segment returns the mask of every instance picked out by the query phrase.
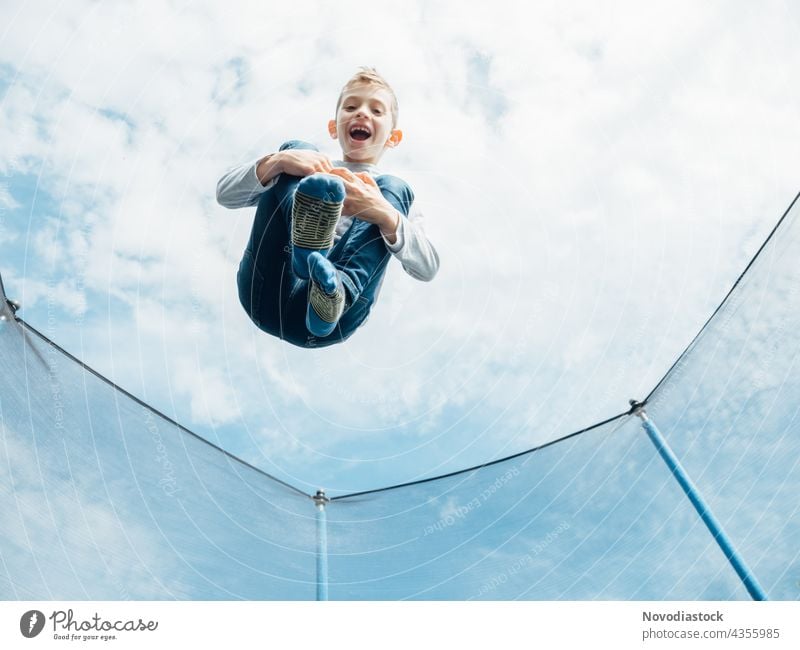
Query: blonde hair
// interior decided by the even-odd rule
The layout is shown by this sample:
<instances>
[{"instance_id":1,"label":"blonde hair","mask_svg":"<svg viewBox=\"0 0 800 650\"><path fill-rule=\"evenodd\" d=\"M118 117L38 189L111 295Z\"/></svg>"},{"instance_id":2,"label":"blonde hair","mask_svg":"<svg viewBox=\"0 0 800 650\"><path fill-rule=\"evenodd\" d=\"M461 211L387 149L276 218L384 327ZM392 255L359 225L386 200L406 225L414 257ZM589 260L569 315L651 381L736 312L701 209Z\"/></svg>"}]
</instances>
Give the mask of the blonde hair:
<instances>
[{"instance_id":1,"label":"blonde hair","mask_svg":"<svg viewBox=\"0 0 800 650\"><path fill-rule=\"evenodd\" d=\"M397 99L394 91L388 83L377 71L374 67L361 66L357 72L349 79L343 87L338 98L336 106L335 115L337 114L346 91L358 84L367 84L376 86L387 90L391 96L392 128L396 128L399 114L399 109Z\"/></svg>"}]
</instances>

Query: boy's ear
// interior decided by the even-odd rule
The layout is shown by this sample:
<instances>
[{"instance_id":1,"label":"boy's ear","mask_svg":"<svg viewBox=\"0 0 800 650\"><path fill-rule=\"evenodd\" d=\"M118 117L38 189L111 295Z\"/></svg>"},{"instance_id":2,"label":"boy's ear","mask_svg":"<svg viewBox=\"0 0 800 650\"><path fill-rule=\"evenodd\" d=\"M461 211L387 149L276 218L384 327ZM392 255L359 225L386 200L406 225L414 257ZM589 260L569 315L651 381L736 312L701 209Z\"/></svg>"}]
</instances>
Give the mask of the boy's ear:
<instances>
[{"instance_id":1,"label":"boy's ear","mask_svg":"<svg viewBox=\"0 0 800 650\"><path fill-rule=\"evenodd\" d=\"M402 140L403 136L403 132L398 129L394 129L391 133L387 141L385 146L392 148L397 146Z\"/></svg>"},{"instance_id":2,"label":"boy's ear","mask_svg":"<svg viewBox=\"0 0 800 650\"><path fill-rule=\"evenodd\" d=\"M338 138L337 137L337 132L336 121L332 119L333 120L329 120L328 125L328 129L330 136L334 139Z\"/></svg>"}]
</instances>

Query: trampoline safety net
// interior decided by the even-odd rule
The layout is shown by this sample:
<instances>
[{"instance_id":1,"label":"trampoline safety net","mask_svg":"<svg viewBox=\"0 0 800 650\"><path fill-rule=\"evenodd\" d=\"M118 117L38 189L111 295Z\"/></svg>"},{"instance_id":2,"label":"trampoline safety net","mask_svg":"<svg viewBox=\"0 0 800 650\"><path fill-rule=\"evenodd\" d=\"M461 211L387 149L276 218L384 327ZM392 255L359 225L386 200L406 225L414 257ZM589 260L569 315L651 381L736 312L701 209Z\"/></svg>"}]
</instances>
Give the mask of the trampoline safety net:
<instances>
[{"instance_id":1,"label":"trampoline safety net","mask_svg":"<svg viewBox=\"0 0 800 650\"><path fill-rule=\"evenodd\" d=\"M626 599L748 599L749 592L631 411L540 447L443 477L324 500L305 493L254 468L171 421L80 363L16 316L3 293L0 319L0 597L7 600L232 599ZM800 328L800 247L796 200L699 334L644 401L644 407L770 599L800 599L800 499L800 426L798 419Z\"/></svg>"}]
</instances>

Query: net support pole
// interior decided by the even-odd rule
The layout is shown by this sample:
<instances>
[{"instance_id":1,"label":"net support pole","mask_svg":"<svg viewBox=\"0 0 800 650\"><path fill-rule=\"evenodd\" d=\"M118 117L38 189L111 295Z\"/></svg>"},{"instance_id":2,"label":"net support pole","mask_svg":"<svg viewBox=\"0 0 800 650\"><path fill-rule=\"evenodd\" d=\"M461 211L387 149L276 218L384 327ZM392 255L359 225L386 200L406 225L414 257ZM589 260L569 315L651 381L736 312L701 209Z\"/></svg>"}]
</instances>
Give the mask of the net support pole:
<instances>
[{"instance_id":1,"label":"net support pole","mask_svg":"<svg viewBox=\"0 0 800 650\"><path fill-rule=\"evenodd\" d=\"M329 501L323 490L318 490L313 498L316 509L316 523L317 537L316 560L316 601L328 601L328 559L327 534L326 505Z\"/></svg>"},{"instance_id":2,"label":"net support pole","mask_svg":"<svg viewBox=\"0 0 800 650\"><path fill-rule=\"evenodd\" d=\"M641 419L643 427L662 458L718 544L740 578L753 600L768 600L767 596L752 572L734 547L732 542L723 529L721 523L714 515L676 456L657 427L647 416L642 406L631 400L632 412Z\"/></svg>"}]
</instances>

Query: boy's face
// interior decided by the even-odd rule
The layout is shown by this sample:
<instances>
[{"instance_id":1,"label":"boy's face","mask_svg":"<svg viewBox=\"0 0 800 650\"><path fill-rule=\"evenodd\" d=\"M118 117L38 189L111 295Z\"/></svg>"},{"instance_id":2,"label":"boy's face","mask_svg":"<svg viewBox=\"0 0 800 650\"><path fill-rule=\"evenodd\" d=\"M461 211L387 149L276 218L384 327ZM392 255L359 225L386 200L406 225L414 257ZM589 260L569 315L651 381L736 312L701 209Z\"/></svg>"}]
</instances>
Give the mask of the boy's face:
<instances>
[{"instance_id":1,"label":"boy's face","mask_svg":"<svg viewBox=\"0 0 800 650\"><path fill-rule=\"evenodd\" d=\"M345 91L335 119L330 121L328 126L331 137L339 141L345 161L377 164L385 149L396 146L402 140L402 132L392 128L393 117L391 111L392 98L390 92L384 88L370 84L361 84L353 85Z\"/></svg>"}]
</instances>

